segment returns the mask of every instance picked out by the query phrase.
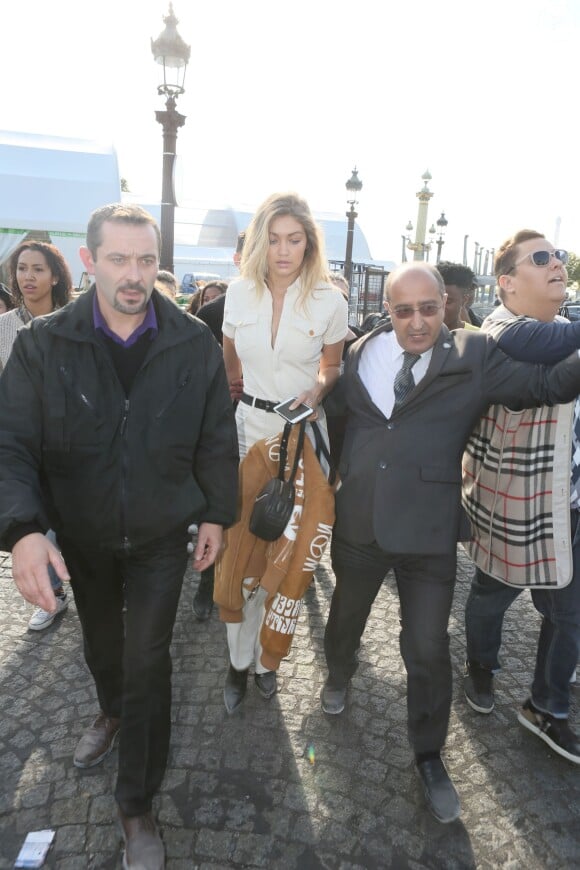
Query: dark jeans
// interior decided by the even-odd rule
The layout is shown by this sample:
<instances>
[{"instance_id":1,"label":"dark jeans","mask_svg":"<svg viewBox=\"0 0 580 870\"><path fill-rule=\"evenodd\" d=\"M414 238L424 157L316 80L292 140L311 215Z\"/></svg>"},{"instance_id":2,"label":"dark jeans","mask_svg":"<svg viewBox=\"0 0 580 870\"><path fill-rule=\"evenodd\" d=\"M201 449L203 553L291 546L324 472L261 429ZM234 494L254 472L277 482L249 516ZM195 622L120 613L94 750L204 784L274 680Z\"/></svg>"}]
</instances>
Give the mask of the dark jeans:
<instances>
[{"instance_id":1,"label":"dark jeans","mask_svg":"<svg viewBox=\"0 0 580 870\"><path fill-rule=\"evenodd\" d=\"M577 511L571 511L573 550L573 577L571 583L564 588L552 590L533 588L531 592L534 605L542 617L534 677L531 693L533 703L541 710L561 718L567 717L569 709L569 682L579 657L580 644L580 515ZM507 609L523 590L505 585L476 568L466 606L465 617L468 659L496 671L500 669L498 657L502 636L503 619Z\"/></svg>"},{"instance_id":2,"label":"dark jeans","mask_svg":"<svg viewBox=\"0 0 580 870\"><path fill-rule=\"evenodd\" d=\"M101 709L107 716L121 718L118 771L115 797L122 811L131 817L150 811L154 794L158 791L166 768L170 733L171 676L170 644L187 560L187 533L181 533L124 554L82 549L68 540L60 540L63 555L71 576L71 583L83 632L85 659L94 679Z\"/></svg>"},{"instance_id":3,"label":"dark jeans","mask_svg":"<svg viewBox=\"0 0 580 870\"><path fill-rule=\"evenodd\" d=\"M357 653L369 613L386 574L392 568L394 572L400 601L401 617L400 648L407 672L407 703L409 740L416 754L441 750L446 740L451 701L452 681L449 647L448 625L456 574L456 554L423 556L392 554L382 551L377 545L357 546L335 537L332 543L332 562L336 580L324 642L330 685L339 688L345 687L357 669Z\"/></svg>"}]
</instances>

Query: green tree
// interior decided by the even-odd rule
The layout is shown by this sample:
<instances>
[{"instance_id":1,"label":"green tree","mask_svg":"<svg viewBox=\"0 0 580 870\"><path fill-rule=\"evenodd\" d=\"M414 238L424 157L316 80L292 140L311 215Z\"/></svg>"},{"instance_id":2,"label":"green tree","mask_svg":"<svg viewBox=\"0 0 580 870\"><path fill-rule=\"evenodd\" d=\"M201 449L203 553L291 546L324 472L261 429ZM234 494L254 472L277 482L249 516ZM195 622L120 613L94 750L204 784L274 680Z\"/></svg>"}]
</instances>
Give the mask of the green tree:
<instances>
[{"instance_id":1,"label":"green tree","mask_svg":"<svg viewBox=\"0 0 580 870\"><path fill-rule=\"evenodd\" d=\"M130 192L128 182L126 178L122 177L121 176L120 183L121 191L124 192Z\"/></svg>"},{"instance_id":2,"label":"green tree","mask_svg":"<svg viewBox=\"0 0 580 870\"><path fill-rule=\"evenodd\" d=\"M569 252L569 260L567 266L566 266L568 274L568 286L569 286L575 283L580 285L580 258L572 252Z\"/></svg>"}]
</instances>

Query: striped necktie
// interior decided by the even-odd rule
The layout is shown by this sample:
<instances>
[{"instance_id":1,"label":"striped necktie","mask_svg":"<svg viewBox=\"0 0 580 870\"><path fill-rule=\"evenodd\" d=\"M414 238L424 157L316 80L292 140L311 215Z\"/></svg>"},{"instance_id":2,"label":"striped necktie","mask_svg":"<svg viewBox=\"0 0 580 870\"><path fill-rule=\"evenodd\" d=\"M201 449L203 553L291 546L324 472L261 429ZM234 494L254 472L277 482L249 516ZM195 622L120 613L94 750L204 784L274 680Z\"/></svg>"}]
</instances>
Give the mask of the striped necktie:
<instances>
[{"instance_id":1,"label":"striped necktie","mask_svg":"<svg viewBox=\"0 0 580 870\"><path fill-rule=\"evenodd\" d=\"M394 380L394 393L395 397L394 410L402 404L415 385L411 369L420 358L420 355L405 351L403 353L403 363Z\"/></svg>"}]
</instances>

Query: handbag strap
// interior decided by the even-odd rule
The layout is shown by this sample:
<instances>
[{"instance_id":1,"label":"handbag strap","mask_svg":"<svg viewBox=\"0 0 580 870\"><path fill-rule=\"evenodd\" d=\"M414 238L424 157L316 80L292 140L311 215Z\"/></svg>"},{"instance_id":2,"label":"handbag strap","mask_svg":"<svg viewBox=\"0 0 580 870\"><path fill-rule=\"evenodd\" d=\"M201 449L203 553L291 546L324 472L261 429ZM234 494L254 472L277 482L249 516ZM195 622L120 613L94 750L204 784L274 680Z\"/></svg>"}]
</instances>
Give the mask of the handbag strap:
<instances>
[{"instance_id":1,"label":"handbag strap","mask_svg":"<svg viewBox=\"0 0 580 870\"><path fill-rule=\"evenodd\" d=\"M337 475L337 471L319 427L316 422L312 422L311 425L314 433L315 443L315 452L320 464L322 454L329 468L328 477L328 481L331 486L334 485Z\"/></svg>"},{"instance_id":2,"label":"handbag strap","mask_svg":"<svg viewBox=\"0 0 580 870\"><path fill-rule=\"evenodd\" d=\"M284 480L284 471L286 466L288 442L292 426L292 423L287 422L284 427L282 438L280 444L279 468L277 477L281 480Z\"/></svg>"},{"instance_id":3,"label":"handbag strap","mask_svg":"<svg viewBox=\"0 0 580 870\"><path fill-rule=\"evenodd\" d=\"M284 426L283 434L280 445L280 454L278 478L283 481L287 458L288 443L293 424L288 422ZM293 484L297 471L299 461L303 451L305 432L305 421L300 421L299 425L300 429L298 437L294 460L288 482Z\"/></svg>"}]
</instances>

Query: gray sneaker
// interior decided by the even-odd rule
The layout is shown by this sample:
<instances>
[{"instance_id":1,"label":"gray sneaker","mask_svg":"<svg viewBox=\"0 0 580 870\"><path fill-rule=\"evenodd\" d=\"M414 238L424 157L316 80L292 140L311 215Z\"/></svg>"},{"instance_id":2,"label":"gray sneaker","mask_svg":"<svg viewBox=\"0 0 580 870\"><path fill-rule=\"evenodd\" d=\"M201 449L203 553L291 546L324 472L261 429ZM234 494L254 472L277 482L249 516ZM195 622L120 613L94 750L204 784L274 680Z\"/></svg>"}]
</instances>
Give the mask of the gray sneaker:
<instances>
[{"instance_id":1,"label":"gray sneaker","mask_svg":"<svg viewBox=\"0 0 580 870\"><path fill-rule=\"evenodd\" d=\"M485 714L491 713L494 707L493 673L491 669L483 667L476 663L471 663L467 660L465 669L464 682L464 691L465 697L469 705L476 711Z\"/></svg>"},{"instance_id":2,"label":"gray sneaker","mask_svg":"<svg viewBox=\"0 0 580 870\"><path fill-rule=\"evenodd\" d=\"M68 607L68 597L66 591L61 594L56 596L56 602L57 606L56 611L52 612L47 611L40 608L35 611L29 621L28 626L28 630L41 631L52 625L58 615L64 612Z\"/></svg>"},{"instance_id":3,"label":"gray sneaker","mask_svg":"<svg viewBox=\"0 0 580 870\"><path fill-rule=\"evenodd\" d=\"M342 713L345 708L347 690L347 686L336 688L329 684L329 681L327 680L321 692L321 705L323 712L329 715L338 715Z\"/></svg>"}]
</instances>

